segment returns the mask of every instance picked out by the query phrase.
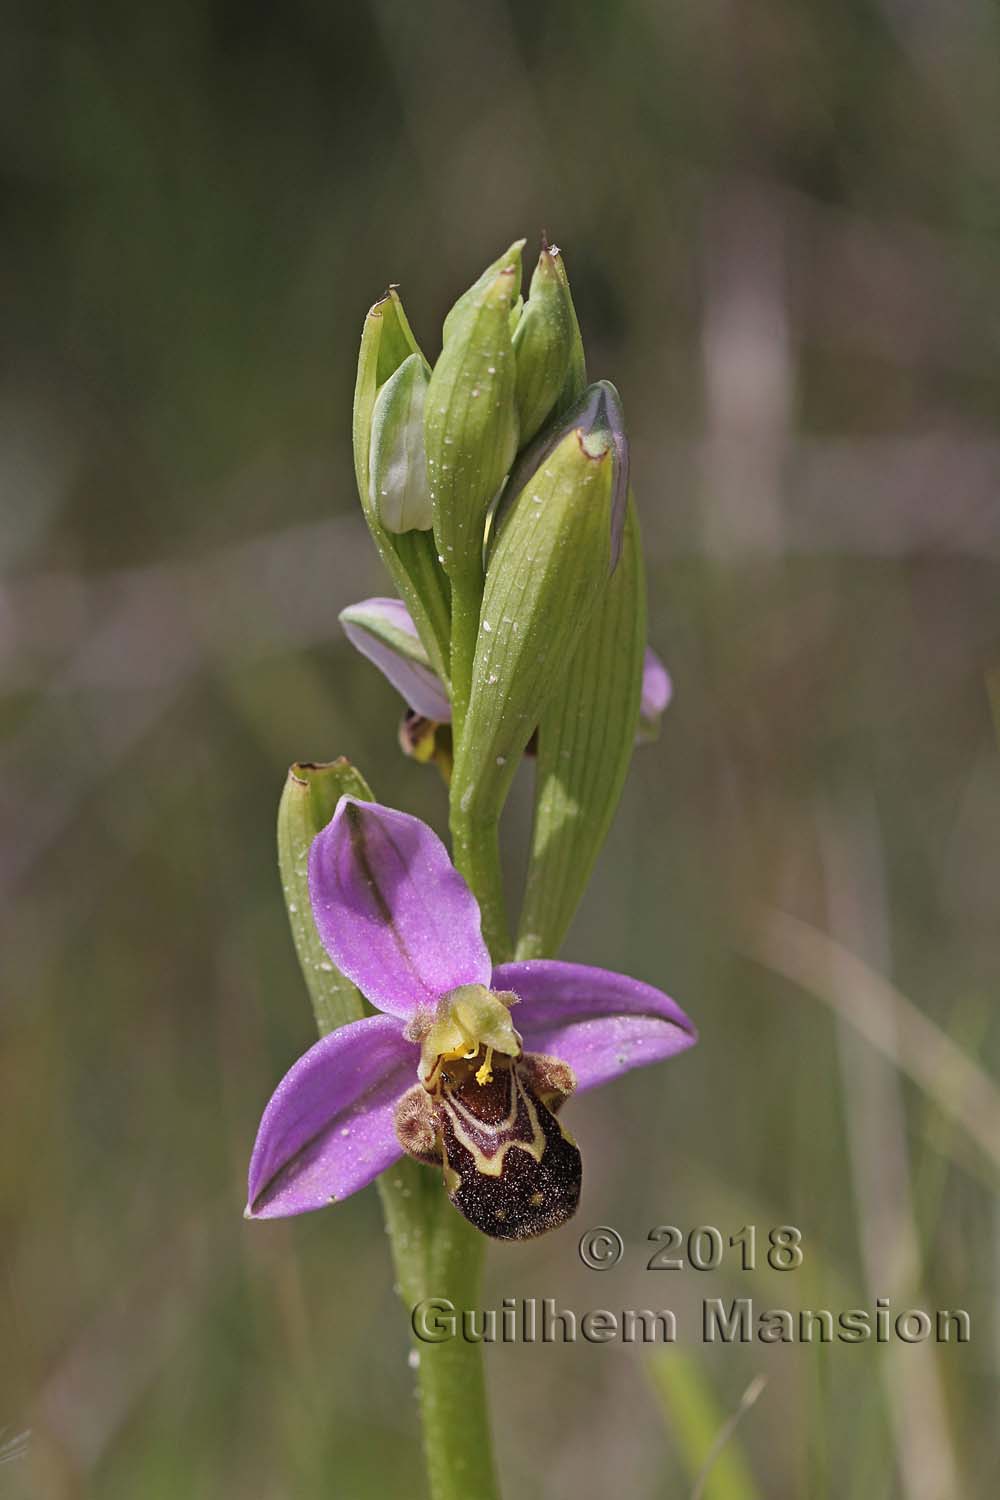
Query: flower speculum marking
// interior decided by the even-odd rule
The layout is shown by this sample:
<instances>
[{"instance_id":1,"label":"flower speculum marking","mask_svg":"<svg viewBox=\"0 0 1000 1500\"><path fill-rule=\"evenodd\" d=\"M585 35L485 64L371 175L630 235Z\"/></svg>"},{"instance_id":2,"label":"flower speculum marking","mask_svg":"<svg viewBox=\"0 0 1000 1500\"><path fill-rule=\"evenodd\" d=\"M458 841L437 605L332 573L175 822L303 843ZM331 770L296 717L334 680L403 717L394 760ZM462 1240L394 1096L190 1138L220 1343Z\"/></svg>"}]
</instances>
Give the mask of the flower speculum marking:
<instances>
[{"instance_id":1,"label":"flower speculum marking","mask_svg":"<svg viewBox=\"0 0 1000 1500\"><path fill-rule=\"evenodd\" d=\"M576 1085L572 1069L555 1058L524 1052L508 1011L516 996L491 992L482 986L465 986L443 998L432 1018L418 1025L421 1054L418 1083L401 1097L394 1116L397 1136L406 1153L423 1162L442 1166L446 1190L456 1208L479 1230L498 1239L527 1239L556 1228L572 1216L579 1201L582 1170L579 1149L555 1116Z\"/></svg>"}]
</instances>

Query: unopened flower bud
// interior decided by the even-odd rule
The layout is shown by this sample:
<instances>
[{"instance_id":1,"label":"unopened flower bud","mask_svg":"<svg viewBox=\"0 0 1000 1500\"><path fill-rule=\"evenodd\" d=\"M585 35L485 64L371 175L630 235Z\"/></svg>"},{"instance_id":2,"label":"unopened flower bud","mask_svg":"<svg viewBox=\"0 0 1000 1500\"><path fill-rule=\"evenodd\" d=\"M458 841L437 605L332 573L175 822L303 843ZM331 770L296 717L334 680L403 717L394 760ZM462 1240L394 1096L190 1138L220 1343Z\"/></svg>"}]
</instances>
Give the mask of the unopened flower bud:
<instances>
[{"instance_id":1,"label":"unopened flower bud","mask_svg":"<svg viewBox=\"0 0 1000 1500\"><path fill-rule=\"evenodd\" d=\"M396 289L391 287L387 294L370 308L363 325L354 398L353 433L355 467L359 494L367 517L370 510L369 467L373 413L378 393L412 353L420 354L419 347L410 327Z\"/></svg>"},{"instance_id":2,"label":"unopened flower bud","mask_svg":"<svg viewBox=\"0 0 1000 1500\"><path fill-rule=\"evenodd\" d=\"M376 407L387 384L410 359L424 363L396 290L392 289L368 311L362 334L354 402L353 436L355 467L359 494L367 524L381 557L408 609L435 669L445 675L450 635L450 608L448 582L438 562L434 538L426 531L401 526L397 532L385 524L374 495L370 472ZM407 375L415 391L418 385L415 375Z\"/></svg>"},{"instance_id":3,"label":"unopened flower bud","mask_svg":"<svg viewBox=\"0 0 1000 1500\"><path fill-rule=\"evenodd\" d=\"M574 375L583 383L583 356L579 330L565 272L557 247L544 246L532 277L529 296L513 336L516 365L516 400L519 424L519 440L522 447L532 439L558 405Z\"/></svg>"},{"instance_id":4,"label":"unopened flower bud","mask_svg":"<svg viewBox=\"0 0 1000 1500\"><path fill-rule=\"evenodd\" d=\"M424 408L428 377L422 357L414 352L405 360L378 392L373 409L370 445L369 478L371 504L386 530L394 534L431 529L432 517L424 444Z\"/></svg>"},{"instance_id":5,"label":"unopened flower bud","mask_svg":"<svg viewBox=\"0 0 1000 1500\"><path fill-rule=\"evenodd\" d=\"M629 452L620 397L615 387L609 381L599 381L588 387L557 423L553 423L520 453L493 516L490 531L491 550L516 502L535 474L541 470L568 432L578 430L587 434L588 444L606 447L612 451L612 495L609 515L610 531L610 571L614 571L620 556L630 473Z\"/></svg>"},{"instance_id":6,"label":"unopened flower bud","mask_svg":"<svg viewBox=\"0 0 1000 1500\"><path fill-rule=\"evenodd\" d=\"M518 241L459 299L444 322L442 353L432 373L425 403L426 453L438 553L445 571L454 578L481 578L484 525L487 511L518 451L518 433L515 400L515 363L511 344L510 315L520 291L522 241Z\"/></svg>"}]
</instances>

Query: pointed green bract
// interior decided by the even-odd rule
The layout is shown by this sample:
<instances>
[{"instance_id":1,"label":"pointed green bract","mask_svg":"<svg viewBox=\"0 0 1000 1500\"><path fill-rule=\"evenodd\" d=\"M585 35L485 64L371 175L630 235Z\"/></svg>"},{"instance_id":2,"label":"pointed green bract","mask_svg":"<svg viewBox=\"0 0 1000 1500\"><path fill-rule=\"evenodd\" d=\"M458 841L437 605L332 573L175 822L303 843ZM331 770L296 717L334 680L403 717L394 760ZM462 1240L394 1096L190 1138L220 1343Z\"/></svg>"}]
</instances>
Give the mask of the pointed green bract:
<instances>
[{"instance_id":1,"label":"pointed green bract","mask_svg":"<svg viewBox=\"0 0 1000 1500\"><path fill-rule=\"evenodd\" d=\"M611 539L610 568L614 571L620 554L629 482L630 459L621 400L615 387L609 381L601 380L589 386L557 420L553 421L519 454L497 505L491 515L487 546L488 556L492 552L516 500L536 472L540 472L569 431L579 430L587 452L602 453L607 448L611 448L613 461L613 484L610 514Z\"/></svg>"},{"instance_id":2,"label":"pointed green bract","mask_svg":"<svg viewBox=\"0 0 1000 1500\"><path fill-rule=\"evenodd\" d=\"M371 499L370 462L373 415L379 390L412 354L421 354L394 288L368 312L362 334L354 401L353 438L356 479L365 519L380 555L409 611L436 671L447 681L450 649L450 592L447 579L437 559L437 550L431 533L411 530L396 536L387 531Z\"/></svg>"},{"instance_id":3,"label":"pointed green bract","mask_svg":"<svg viewBox=\"0 0 1000 1500\"><path fill-rule=\"evenodd\" d=\"M529 296L513 336L516 365L516 401L519 425L519 442L522 447L532 439L555 409L564 392L582 373L582 344L566 276L557 250L544 245L531 280Z\"/></svg>"},{"instance_id":4,"label":"pointed green bract","mask_svg":"<svg viewBox=\"0 0 1000 1500\"><path fill-rule=\"evenodd\" d=\"M356 381L353 417L354 460L359 495L367 513L369 488L369 460L372 414L378 391L411 354L421 352L406 318L402 303L394 289L390 289L385 296L370 308L363 326Z\"/></svg>"},{"instance_id":5,"label":"pointed green bract","mask_svg":"<svg viewBox=\"0 0 1000 1500\"><path fill-rule=\"evenodd\" d=\"M456 301L446 316L442 326L442 345L450 343L460 328L468 312L475 309L480 305L483 295L501 273L509 269L512 265L516 267L516 278L511 305L512 313L516 305L523 302L520 291L521 253L526 241L523 237L513 243L507 250L484 270L477 279Z\"/></svg>"},{"instance_id":6,"label":"pointed green bract","mask_svg":"<svg viewBox=\"0 0 1000 1500\"><path fill-rule=\"evenodd\" d=\"M539 723L532 844L517 944L518 959L556 955L583 895L617 807L633 751L639 712L646 625L644 570L635 508L630 496L620 562L591 615L570 662Z\"/></svg>"},{"instance_id":7,"label":"pointed green bract","mask_svg":"<svg viewBox=\"0 0 1000 1500\"><path fill-rule=\"evenodd\" d=\"M457 753L452 786L452 804L463 816L498 817L519 759L608 579L611 505L614 485L614 449L595 435L573 427L512 502L490 558L481 611L469 708Z\"/></svg>"},{"instance_id":8,"label":"pointed green bract","mask_svg":"<svg viewBox=\"0 0 1000 1500\"><path fill-rule=\"evenodd\" d=\"M442 353L432 373L425 406L425 439L438 555L447 574L467 588L481 584L483 535L486 513L517 452L518 434L515 401L515 366L510 333L510 314L520 292L520 252L523 241L518 241L455 304L445 321Z\"/></svg>"},{"instance_id":9,"label":"pointed green bract","mask_svg":"<svg viewBox=\"0 0 1000 1500\"><path fill-rule=\"evenodd\" d=\"M313 921L308 880L308 851L317 833L330 821L340 797L346 794L368 801L374 799L363 777L345 758L326 764L292 764L279 805L277 828L279 865L283 892L297 955L310 995L318 1029L322 1036L365 1014L365 1003L356 986L336 969L323 947Z\"/></svg>"},{"instance_id":10,"label":"pointed green bract","mask_svg":"<svg viewBox=\"0 0 1000 1500\"><path fill-rule=\"evenodd\" d=\"M584 347L574 304L570 293L568 276L562 255L558 247L552 246L550 250L556 273L563 287L571 321L572 331L570 354L564 385L554 409L554 415L558 416L577 401L587 387L586 361Z\"/></svg>"},{"instance_id":11,"label":"pointed green bract","mask_svg":"<svg viewBox=\"0 0 1000 1500\"><path fill-rule=\"evenodd\" d=\"M369 481L370 503L385 529L392 534L431 530L432 518L424 444L424 407L428 376L422 357L414 352L403 362L378 392L373 409L370 445Z\"/></svg>"}]
</instances>

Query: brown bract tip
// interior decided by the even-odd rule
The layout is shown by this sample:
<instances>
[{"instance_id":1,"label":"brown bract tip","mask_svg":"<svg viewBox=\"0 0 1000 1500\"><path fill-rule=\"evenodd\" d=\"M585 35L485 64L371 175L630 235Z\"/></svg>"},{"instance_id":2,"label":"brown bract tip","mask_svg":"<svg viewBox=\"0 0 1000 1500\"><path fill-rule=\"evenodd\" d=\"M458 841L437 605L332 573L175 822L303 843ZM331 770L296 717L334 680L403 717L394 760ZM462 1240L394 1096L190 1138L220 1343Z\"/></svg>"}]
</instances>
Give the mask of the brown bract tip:
<instances>
[{"instance_id":1,"label":"brown bract tip","mask_svg":"<svg viewBox=\"0 0 1000 1500\"><path fill-rule=\"evenodd\" d=\"M582 427L575 429L577 439L582 452L591 461L598 463L603 462L611 450L610 444L603 440L603 435L599 434L588 433ZM588 444L595 436L602 445L599 451L592 451Z\"/></svg>"},{"instance_id":2,"label":"brown bract tip","mask_svg":"<svg viewBox=\"0 0 1000 1500\"><path fill-rule=\"evenodd\" d=\"M307 784L308 776L303 773L349 768L351 764L347 757L341 756L330 762L295 762L289 768L288 777L300 784Z\"/></svg>"}]
</instances>

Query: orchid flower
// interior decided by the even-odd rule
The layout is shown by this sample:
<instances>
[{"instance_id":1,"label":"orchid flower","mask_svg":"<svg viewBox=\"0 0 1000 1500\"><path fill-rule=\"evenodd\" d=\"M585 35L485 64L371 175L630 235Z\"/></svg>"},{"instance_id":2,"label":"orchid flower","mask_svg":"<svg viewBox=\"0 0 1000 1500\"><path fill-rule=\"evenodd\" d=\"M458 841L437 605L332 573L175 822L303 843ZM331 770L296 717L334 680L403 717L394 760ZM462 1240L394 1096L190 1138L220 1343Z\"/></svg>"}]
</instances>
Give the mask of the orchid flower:
<instances>
[{"instance_id":1,"label":"orchid flower","mask_svg":"<svg viewBox=\"0 0 1000 1500\"><path fill-rule=\"evenodd\" d=\"M695 1028L676 1003L650 984L598 968L547 959L491 965L476 901L436 834L416 817L345 795L309 850L309 887L315 927L332 963L360 989L378 1012L333 1030L293 1065L264 1111L250 1164L248 1218L292 1216L342 1200L365 1186L405 1154L443 1169L444 1185L454 1206L483 1233L499 1239L526 1239L562 1225L577 1208L581 1182L581 1153L557 1115L566 1099L637 1067L669 1058L695 1043Z\"/></svg>"},{"instance_id":2,"label":"orchid flower","mask_svg":"<svg viewBox=\"0 0 1000 1500\"><path fill-rule=\"evenodd\" d=\"M361 654L374 663L409 706L418 723L406 731L404 749L422 759L431 758L435 726L451 722L451 708L447 688L432 667L407 607L396 598L374 597L343 609L339 618L348 640ZM673 692L671 678L659 657L648 645L645 650L637 743L657 738L661 716L669 703Z\"/></svg>"}]
</instances>

